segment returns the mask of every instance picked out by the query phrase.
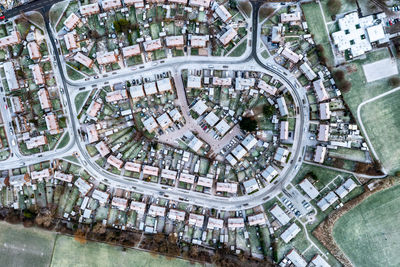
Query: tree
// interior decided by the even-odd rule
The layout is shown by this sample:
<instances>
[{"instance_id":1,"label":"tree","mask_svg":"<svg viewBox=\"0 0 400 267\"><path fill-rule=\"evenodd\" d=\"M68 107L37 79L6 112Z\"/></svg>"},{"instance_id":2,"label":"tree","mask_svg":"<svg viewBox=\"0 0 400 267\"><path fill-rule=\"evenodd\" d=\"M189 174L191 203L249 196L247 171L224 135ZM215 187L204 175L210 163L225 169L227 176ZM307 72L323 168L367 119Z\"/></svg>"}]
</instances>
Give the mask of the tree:
<instances>
[{"instance_id":1,"label":"tree","mask_svg":"<svg viewBox=\"0 0 400 267\"><path fill-rule=\"evenodd\" d=\"M346 93L350 91L352 84L351 86L351 82L347 81L345 78L345 73L341 70L336 70L332 73L333 79L334 79L337 86L340 90L342 93Z\"/></svg>"},{"instance_id":2,"label":"tree","mask_svg":"<svg viewBox=\"0 0 400 267\"><path fill-rule=\"evenodd\" d=\"M393 88L400 86L400 78L398 77L394 77L390 78L388 82L389 83L389 87L390 86Z\"/></svg>"},{"instance_id":3,"label":"tree","mask_svg":"<svg viewBox=\"0 0 400 267\"><path fill-rule=\"evenodd\" d=\"M329 0L327 4L328 8L328 11L333 15L335 15L339 13L341 8L341 0Z\"/></svg>"},{"instance_id":4,"label":"tree","mask_svg":"<svg viewBox=\"0 0 400 267\"><path fill-rule=\"evenodd\" d=\"M241 129L245 131L252 132L256 130L257 128L257 122L252 118L248 117L244 117L240 122L239 125Z\"/></svg>"},{"instance_id":5,"label":"tree","mask_svg":"<svg viewBox=\"0 0 400 267\"><path fill-rule=\"evenodd\" d=\"M273 106L271 105L264 105L263 108L263 115L268 118L269 118L273 115L275 110Z\"/></svg>"}]
</instances>

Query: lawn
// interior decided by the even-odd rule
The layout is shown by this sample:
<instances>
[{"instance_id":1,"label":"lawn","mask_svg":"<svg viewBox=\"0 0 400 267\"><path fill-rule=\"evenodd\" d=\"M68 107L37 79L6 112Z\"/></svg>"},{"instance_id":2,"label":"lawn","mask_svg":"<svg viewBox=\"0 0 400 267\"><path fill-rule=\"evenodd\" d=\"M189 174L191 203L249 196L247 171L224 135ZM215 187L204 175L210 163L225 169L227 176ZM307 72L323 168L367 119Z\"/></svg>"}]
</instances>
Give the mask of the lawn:
<instances>
[{"instance_id":1,"label":"lawn","mask_svg":"<svg viewBox=\"0 0 400 267\"><path fill-rule=\"evenodd\" d=\"M121 247L112 246L101 243L89 242L83 245L77 242L71 237L59 235L57 238L51 266L139 266L172 266L176 267L183 266L189 266L189 263L180 259L175 259L167 260L164 256L153 255L149 253L130 249L123 251Z\"/></svg>"},{"instance_id":2,"label":"lawn","mask_svg":"<svg viewBox=\"0 0 400 267\"><path fill-rule=\"evenodd\" d=\"M321 11L318 3L313 2L307 3L301 6L308 25L309 30L312 35L314 40L316 44L321 44L324 48L324 53L326 58L329 65L333 65L333 60L334 56L331 48L329 40L329 36L327 32Z\"/></svg>"},{"instance_id":3,"label":"lawn","mask_svg":"<svg viewBox=\"0 0 400 267\"><path fill-rule=\"evenodd\" d=\"M245 52L247 47L247 40L243 40L243 42L234 48L234 50L228 55L231 57L238 57L242 56Z\"/></svg>"},{"instance_id":4,"label":"lawn","mask_svg":"<svg viewBox=\"0 0 400 267\"><path fill-rule=\"evenodd\" d=\"M357 6L355 1L351 0L341 0L341 6L340 10L338 14L346 13L352 11L357 11ZM331 17L333 14L329 12L328 5L328 1L330 0L321 0L322 7L324 12L325 18L327 22L332 21Z\"/></svg>"},{"instance_id":5,"label":"lawn","mask_svg":"<svg viewBox=\"0 0 400 267\"><path fill-rule=\"evenodd\" d=\"M80 110L84 104L85 101L87 96L90 94L90 91L86 91L84 92L78 93L76 96L74 102L75 100L75 107L78 114L80 111Z\"/></svg>"},{"instance_id":6,"label":"lawn","mask_svg":"<svg viewBox=\"0 0 400 267\"><path fill-rule=\"evenodd\" d=\"M67 132L66 132L60 141L57 147L59 149L63 148L69 143L70 139L69 133Z\"/></svg>"},{"instance_id":7,"label":"lawn","mask_svg":"<svg viewBox=\"0 0 400 267\"><path fill-rule=\"evenodd\" d=\"M0 257L2 266L19 266L23 267L28 266L49 266L51 261L53 246L54 244L55 234L35 228L25 228L21 225L11 225L1 221L0 226Z\"/></svg>"},{"instance_id":8,"label":"lawn","mask_svg":"<svg viewBox=\"0 0 400 267\"><path fill-rule=\"evenodd\" d=\"M355 266L400 266L400 257L398 257L398 252L400 248L400 230L397 223L400 219L400 186L398 185L384 191L372 195L359 205L340 218L335 225L333 231L333 236L340 247Z\"/></svg>"},{"instance_id":9,"label":"lawn","mask_svg":"<svg viewBox=\"0 0 400 267\"><path fill-rule=\"evenodd\" d=\"M393 173L400 170L400 145L398 141L400 136L399 132L400 128L400 108L399 104L400 98L400 90L377 100L364 105L361 109L361 119L364 123L365 129L376 152L384 167L388 172Z\"/></svg>"}]
</instances>

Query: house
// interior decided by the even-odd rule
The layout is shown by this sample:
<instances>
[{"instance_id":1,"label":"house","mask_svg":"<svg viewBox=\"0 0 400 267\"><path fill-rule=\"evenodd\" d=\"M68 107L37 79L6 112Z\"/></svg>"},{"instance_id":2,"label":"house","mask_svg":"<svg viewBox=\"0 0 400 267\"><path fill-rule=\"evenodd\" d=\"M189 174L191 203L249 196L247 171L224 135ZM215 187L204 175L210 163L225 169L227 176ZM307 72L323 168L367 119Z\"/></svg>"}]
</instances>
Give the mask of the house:
<instances>
[{"instance_id":1,"label":"house","mask_svg":"<svg viewBox=\"0 0 400 267\"><path fill-rule=\"evenodd\" d=\"M96 53L96 59L98 64L101 65L105 65L112 64L118 62L118 56L113 52L115 51L109 51L111 52L101 53Z\"/></svg>"},{"instance_id":2,"label":"house","mask_svg":"<svg viewBox=\"0 0 400 267\"><path fill-rule=\"evenodd\" d=\"M282 40L282 32L283 26L280 22L277 26L273 26L272 29L271 38L271 42L274 44L279 44Z\"/></svg>"},{"instance_id":3,"label":"house","mask_svg":"<svg viewBox=\"0 0 400 267\"><path fill-rule=\"evenodd\" d=\"M145 213L146 209L146 203L134 201L132 201L130 205L130 210L132 210L136 212L138 214L143 215Z\"/></svg>"},{"instance_id":4,"label":"house","mask_svg":"<svg viewBox=\"0 0 400 267\"><path fill-rule=\"evenodd\" d=\"M243 185L247 194L250 194L254 192L259 190L259 185L256 179L254 177L253 179L247 180L243 182Z\"/></svg>"},{"instance_id":5,"label":"house","mask_svg":"<svg viewBox=\"0 0 400 267\"><path fill-rule=\"evenodd\" d=\"M320 124L318 133L317 140L323 142L327 142L329 139L329 125L327 124Z\"/></svg>"},{"instance_id":6,"label":"house","mask_svg":"<svg viewBox=\"0 0 400 267\"><path fill-rule=\"evenodd\" d=\"M19 32L17 31L12 31L10 35L0 38L0 48L5 48L5 47L14 45L19 44L22 40Z\"/></svg>"},{"instance_id":7,"label":"house","mask_svg":"<svg viewBox=\"0 0 400 267\"><path fill-rule=\"evenodd\" d=\"M255 138L252 134L248 134L243 140L242 143L241 143L244 148L248 151L250 151L253 147L257 145L258 141L257 142L257 138Z\"/></svg>"},{"instance_id":8,"label":"house","mask_svg":"<svg viewBox=\"0 0 400 267\"><path fill-rule=\"evenodd\" d=\"M278 147L274 156L274 160L281 163L286 163L288 159L289 153L290 152L286 149L281 147Z\"/></svg>"},{"instance_id":9,"label":"house","mask_svg":"<svg viewBox=\"0 0 400 267\"><path fill-rule=\"evenodd\" d=\"M280 236L282 239L286 244L290 242L301 230L301 228L295 223L294 223L286 229Z\"/></svg>"},{"instance_id":10,"label":"house","mask_svg":"<svg viewBox=\"0 0 400 267\"><path fill-rule=\"evenodd\" d=\"M185 215L187 214L183 211L181 211L174 209L170 209L168 213L168 217L170 220L177 221L181 221L181 222L185 220Z\"/></svg>"},{"instance_id":11,"label":"house","mask_svg":"<svg viewBox=\"0 0 400 267\"><path fill-rule=\"evenodd\" d=\"M245 78L237 77L235 80L235 90L248 90L252 87L254 87L255 83L255 78Z\"/></svg>"},{"instance_id":12,"label":"house","mask_svg":"<svg viewBox=\"0 0 400 267\"><path fill-rule=\"evenodd\" d=\"M90 118L95 118L100 110L101 110L103 104L101 98L98 99L94 101L92 101L87 110L87 116L92 117Z\"/></svg>"},{"instance_id":13,"label":"house","mask_svg":"<svg viewBox=\"0 0 400 267\"><path fill-rule=\"evenodd\" d=\"M50 113L45 116L46 125L48 130L51 135L60 133L60 130L57 119L56 114L52 113Z\"/></svg>"},{"instance_id":14,"label":"house","mask_svg":"<svg viewBox=\"0 0 400 267\"><path fill-rule=\"evenodd\" d=\"M55 171L53 178L54 176L54 178L65 182L70 183L72 182L73 176L72 174L66 174L59 171Z\"/></svg>"},{"instance_id":15,"label":"house","mask_svg":"<svg viewBox=\"0 0 400 267\"><path fill-rule=\"evenodd\" d=\"M184 40L183 35L179 35L181 36L169 36L165 37L166 46L169 48L176 47L183 47L184 43Z\"/></svg>"},{"instance_id":16,"label":"house","mask_svg":"<svg viewBox=\"0 0 400 267\"><path fill-rule=\"evenodd\" d=\"M37 60L41 58L42 56L40 52L40 49L38 44L34 41L30 42L27 45L29 55L32 60Z\"/></svg>"},{"instance_id":17,"label":"house","mask_svg":"<svg viewBox=\"0 0 400 267\"><path fill-rule=\"evenodd\" d=\"M88 68L91 68L93 64L93 60L88 57L82 53L81 52L77 52L74 56L74 60Z\"/></svg>"},{"instance_id":18,"label":"house","mask_svg":"<svg viewBox=\"0 0 400 267\"><path fill-rule=\"evenodd\" d=\"M299 68L301 72L305 75L308 80L310 81L314 80L317 76L317 74L315 73L307 62L301 64Z\"/></svg>"},{"instance_id":19,"label":"house","mask_svg":"<svg viewBox=\"0 0 400 267\"><path fill-rule=\"evenodd\" d=\"M136 56L141 54L140 45L138 44L136 44L134 45L122 48L122 54L124 58L126 58Z\"/></svg>"},{"instance_id":20,"label":"house","mask_svg":"<svg viewBox=\"0 0 400 267\"><path fill-rule=\"evenodd\" d=\"M110 102L114 103L119 101L128 99L128 97L127 90L123 89L124 90L118 90L107 93L106 97L106 101L110 103Z\"/></svg>"},{"instance_id":21,"label":"house","mask_svg":"<svg viewBox=\"0 0 400 267\"><path fill-rule=\"evenodd\" d=\"M64 22L64 26L70 31L74 29L81 21L79 17L74 13L71 13Z\"/></svg>"},{"instance_id":22,"label":"house","mask_svg":"<svg viewBox=\"0 0 400 267\"><path fill-rule=\"evenodd\" d=\"M204 223L204 216L202 215L191 213L190 212L189 217L188 224L192 226L196 226L197 227L202 228Z\"/></svg>"},{"instance_id":23,"label":"house","mask_svg":"<svg viewBox=\"0 0 400 267\"><path fill-rule=\"evenodd\" d=\"M25 141L25 143L27 147L27 149L31 149L47 144L47 137L44 135L39 135L41 136L32 137Z\"/></svg>"},{"instance_id":24,"label":"house","mask_svg":"<svg viewBox=\"0 0 400 267\"><path fill-rule=\"evenodd\" d=\"M96 129L96 125L95 124L91 124L87 126L86 125L86 129L88 137L88 141L89 143L93 143L99 141L99 138L98 133Z\"/></svg>"},{"instance_id":25,"label":"house","mask_svg":"<svg viewBox=\"0 0 400 267\"><path fill-rule=\"evenodd\" d=\"M158 123L163 130L165 130L171 126L173 125L173 123L171 119L170 118L167 113L164 113L158 117L157 120Z\"/></svg>"},{"instance_id":26,"label":"house","mask_svg":"<svg viewBox=\"0 0 400 267\"><path fill-rule=\"evenodd\" d=\"M167 208L163 207L152 204L149 209L148 211L148 215L154 217L165 217L166 209Z\"/></svg>"},{"instance_id":27,"label":"house","mask_svg":"<svg viewBox=\"0 0 400 267\"><path fill-rule=\"evenodd\" d=\"M78 47L74 34L70 32L64 35L64 41L66 45L67 50L71 51L72 50L77 49Z\"/></svg>"},{"instance_id":28,"label":"house","mask_svg":"<svg viewBox=\"0 0 400 267\"><path fill-rule=\"evenodd\" d=\"M163 178L169 180L175 180L177 177L177 171L165 169L162 169L161 172L161 178Z\"/></svg>"},{"instance_id":29,"label":"house","mask_svg":"<svg viewBox=\"0 0 400 267\"><path fill-rule=\"evenodd\" d=\"M108 202L109 196L110 196L109 193L101 191L97 189L95 189L92 194L92 198L96 200L102 205L103 205Z\"/></svg>"},{"instance_id":30,"label":"house","mask_svg":"<svg viewBox=\"0 0 400 267\"><path fill-rule=\"evenodd\" d=\"M232 18L232 16L228 10L226 9L224 5L219 5L215 2L214 1L212 8L217 15L222 21L226 23L228 21Z\"/></svg>"},{"instance_id":31,"label":"house","mask_svg":"<svg viewBox=\"0 0 400 267\"><path fill-rule=\"evenodd\" d=\"M221 136L224 136L231 128L229 124L223 119L215 126L216 131L220 133Z\"/></svg>"},{"instance_id":32,"label":"house","mask_svg":"<svg viewBox=\"0 0 400 267\"><path fill-rule=\"evenodd\" d=\"M114 9L121 8L122 6L121 1L119 0L104 0L100 3L102 3L102 7L104 11L108 11Z\"/></svg>"},{"instance_id":33,"label":"house","mask_svg":"<svg viewBox=\"0 0 400 267\"><path fill-rule=\"evenodd\" d=\"M161 39L157 39L155 40L150 40L146 41L143 43L144 49L147 52L151 52L162 48Z\"/></svg>"},{"instance_id":34,"label":"house","mask_svg":"<svg viewBox=\"0 0 400 267\"><path fill-rule=\"evenodd\" d=\"M314 256L309 263L308 267L331 267L331 265L323 258L318 254Z\"/></svg>"},{"instance_id":35,"label":"house","mask_svg":"<svg viewBox=\"0 0 400 267\"><path fill-rule=\"evenodd\" d=\"M182 172L180 175L179 180L181 182L182 182L190 184L194 184L195 178L195 176L191 174Z\"/></svg>"},{"instance_id":36,"label":"house","mask_svg":"<svg viewBox=\"0 0 400 267\"><path fill-rule=\"evenodd\" d=\"M164 92L172 90L172 86L170 78L162 78L164 79L157 80L156 85L157 83L157 88L159 93L164 93Z\"/></svg>"},{"instance_id":37,"label":"house","mask_svg":"<svg viewBox=\"0 0 400 267\"><path fill-rule=\"evenodd\" d=\"M11 100L11 107L14 113L20 113L24 112L24 106L22 105L20 97L18 97L12 96L10 100Z\"/></svg>"},{"instance_id":38,"label":"house","mask_svg":"<svg viewBox=\"0 0 400 267\"><path fill-rule=\"evenodd\" d=\"M168 0L169 3L174 3L183 5L187 5L188 0Z\"/></svg>"},{"instance_id":39,"label":"house","mask_svg":"<svg viewBox=\"0 0 400 267\"><path fill-rule=\"evenodd\" d=\"M28 173L26 173L18 175L10 176L8 182L9 186L12 186L20 188L21 187L26 184L30 183L30 178Z\"/></svg>"},{"instance_id":40,"label":"house","mask_svg":"<svg viewBox=\"0 0 400 267\"><path fill-rule=\"evenodd\" d=\"M50 109L52 106L49 96L49 95L48 91L44 88L43 88L38 91L38 94L40 105L43 110Z\"/></svg>"},{"instance_id":41,"label":"house","mask_svg":"<svg viewBox=\"0 0 400 267\"><path fill-rule=\"evenodd\" d=\"M104 157L108 155L111 151L108 147L106 143L103 141L101 141L95 145L95 147L98 151L100 153L101 157Z\"/></svg>"},{"instance_id":42,"label":"house","mask_svg":"<svg viewBox=\"0 0 400 267\"><path fill-rule=\"evenodd\" d=\"M124 162L113 155L110 155L107 160L107 163L114 167L118 169L121 169L124 163Z\"/></svg>"},{"instance_id":43,"label":"house","mask_svg":"<svg viewBox=\"0 0 400 267\"><path fill-rule=\"evenodd\" d=\"M35 65L31 65L30 68L32 70L34 81L36 85L41 85L45 83L45 81L43 75L42 68L38 65L40 64L33 64Z\"/></svg>"},{"instance_id":44,"label":"house","mask_svg":"<svg viewBox=\"0 0 400 267\"><path fill-rule=\"evenodd\" d=\"M290 260L295 267L305 267L307 266L307 262L306 261L295 249L291 249L287 255L286 256L287 259Z\"/></svg>"},{"instance_id":45,"label":"house","mask_svg":"<svg viewBox=\"0 0 400 267\"><path fill-rule=\"evenodd\" d=\"M143 86L141 85L138 85L130 87L129 91L132 99L135 100L141 98L145 96L143 89Z\"/></svg>"},{"instance_id":46,"label":"house","mask_svg":"<svg viewBox=\"0 0 400 267\"><path fill-rule=\"evenodd\" d=\"M208 109L208 106L207 106L205 101L204 100L200 100L198 101L197 101L195 105L192 108L192 110L200 116Z\"/></svg>"},{"instance_id":47,"label":"house","mask_svg":"<svg viewBox=\"0 0 400 267\"><path fill-rule=\"evenodd\" d=\"M300 22L302 21L301 17L301 13L299 12L295 12L293 13L282 13L280 17L281 21L281 23L287 23Z\"/></svg>"},{"instance_id":48,"label":"house","mask_svg":"<svg viewBox=\"0 0 400 267\"><path fill-rule=\"evenodd\" d=\"M329 120L331 115L330 106L329 108L329 103L320 103L319 106L320 116L320 120Z\"/></svg>"},{"instance_id":49,"label":"house","mask_svg":"<svg viewBox=\"0 0 400 267\"><path fill-rule=\"evenodd\" d=\"M259 214L252 215L247 217L249 226L264 225L266 224L266 218L264 213L257 213Z\"/></svg>"},{"instance_id":50,"label":"house","mask_svg":"<svg viewBox=\"0 0 400 267\"><path fill-rule=\"evenodd\" d=\"M322 164L324 162L326 154L327 154L327 148L322 146L317 146L314 157L314 162L316 162Z\"/></svg>"},{"instance_id":51,"label":"house","mask_svg":"<svg viewBox=\"0 0 400 267\"><path fill-rule=\"evenodd\" d=\"M151 115L150 117L142 121L143 124L146 130L150 133L151 133L158 128L158 125L154 118Z\"/></svg>"},{"instance_id":52,"label":"house","mask_svg":"<svg viewBox=\"0 0 400 267\"><path fill-rule=\"evenodd\" d=\"M100 13L100 9L98 4L96 1L96 3L85 5L81 5L80 10L81 15L84 16L88 16Z\"/></svg>"},{"instance_id":53,"label":"house","mask_svg":"<svg viewBox=\"0 0 400 267\"><path fill-rule=\"evenodd\" d=\"M10 90L10 91L14 91L19 89L20 88L16 75L13 63L12 61L8 61L3 64L3 66L4 70L8 87Z\"/></svg>"},{"instance_id":54,"label":"house","mask_svg":"<svg viewBox=\"0 0 400 267\"><path fill-rule=\"evenodd\" d=\"M290 61L295 64L298 63L301 58L298 54L294 52L287 47L286 47L282 50L281 55Z\"/></svg>"},{"instance_id":55,"label":"house","mask_svg":"<svg viewBox=\"0 0 400 267\"><path fill-rule=\"evenodd\" d=\"M224 46L225 46L229 43L237 36L237 32L234 28L229 25L226 27L226 31L219 37L219 39Z\"/></svg>"},{"instance_id":56,"label":"house","mask_svg":"<svg viewBox=\"0 0 400 267\"><path fill-rule=\"evenodd\" d=\"M299 184L300 188L311 198L309 199L314 199L319 195L319 191L310 183L308 179L303 179Z\"/></svg>"},{"instance_id":57,"label":"house","mask_svg":"<svg viewBox=\"0 0 400 267\"><path fill-rule=\"evenodd\" d=\"M278 99L277 97L277 102L279 111L281 116L284 117L288 115L288 111L285 99L283 98L285 97L279 97Z\"/></svg>"},{"instance_id":58,"label":"house","mask_svg":"<svg viewBox=\"0 0 400 267\"><path fill-rule=\"evenodd\" d=\"M277 91L277 88L273 87L265 82L265 81L260 79L258 82L257 87L261 90L265 91L266 92L270 95L275 95Z\"/></svg>"},{"instance_id":59,"label":"house","mask_svg":"<svg viewBox=\"0 0 400 267\"><path fill-rule=\"evenodd\" d=\"M211 0L190 0L189 3L190 6L197 7L201 7L206 8L210 7L210 4Z\"/></svg>"},{"instance_id":60,"label":"house","mask_svg":"<svg viewBox=\"0 0 400 267\"><path fill-rule=\"evenodd\" d=\"M322 210L320 211L324 211L329 208L330 204L324 199L326 198L322 198L321 200L317 202L317 206Z\"/></svg>"},{"instance_id":61,"label":"house","mask_svg":"<svg viewBox=\"0 0 400 267\"><path fill-rule=\"evenodd\" d=\"M280 140L286 140L288 139L289 127L289 122L287 121L281 121L280 126Z\"/></svg>"},{"instance_id":62,"label":"house","mask_svg":"<svg viewBox=\"0 0 400 267\"><path fill-rule=\"evenodd\" d=\"M192 75L188 75L187 82L187 88L189 89L193 88L198 89L202 88L201 79L201 77Z\"/></svg>"},{"instance_id":63,"label":"house","mask_svg":"<svg viewBox=\"0 0 400 267\"><path fill-rule=\"evenodd\" d=\"M313 82L314 91L315 90L318 102L321 102L326 100L329 99L329 96L323 83L323 80L321 79L319 79Z\"/></svg>"},{"instance_id":64,"label":"house","mask_svg":"<svg viewBox=\"0 0 400 267\"><path fill-rule=\"evenodd\" d=\"M244 219L242 218L228 218L228 228L231 229L244 228L245 224L244 223Z\"/></svg>"},{"instance_id":65,"label":"house","mask_svg":"<svg viewBox=\"0 0 400 267\"><path fill-rule=\"evenodd\" d=\"M153 95L153 94L157 94L158 92L157 87L155 82L148 82L150 83L145 83L144 86L144 90L146 94L146 96Z\"/></svg>"},{"instance_id":66,"label":"house","mask_svg":"<svg viewBox=\"0 0 400 267\"><path fill-rule=\"evenodd\" d=\"M203 48L207 47L207 41L209 41L209 36L207 35L192 35L190 40L192 49L193 48Z\"/></svg>"},{"instance_id":67,"label":"house","mask_svg":"<svg viewBox=\"0 0 400 267\"><path fill-rule=\"evenodd\" d=\"M223 227L223 222L225 222L221 219L213 218L214 217L209 217L208 220L207 229L213 230L214 229L222 229Z\"/></svg>"},{"instance_id":68,"label":"house","mask_svg":"<svg viewBox=\"0 0 400 267\"><path fill-rule=\"evenodd\" d=\"M197 184L199 186L208 187L206 188L211 188L213 184L213 179L212 179L205 177L200 176L198 179Z\"/></svg>"},{"instance_id":69,"label":"house","mask_svg":"<svg viewBox=\"0 0 400 267\"><path fill-rule=\"evenodd\" d=\"M81 195L85 196L92 188L94 186L88 183L88 182L84 180L80 177L75 181L74 185L78 188L78 189Z\"/></svg>"},{"instance_id":70,"label":"house","mask_svg":"<svg viewBox=\"0 0 400 267\"><path fill-rule=\"evenodd\" d=\"M270 210L271 214L277 219L282 226L283 226L290 222L290 217L283 211L279 205L275 204Z\"/></svg>"},{"instance_id":71,"label":"house","mask_svg":"<svg viewBox=\"0 0 400 267\"><path fill-rule=\"evenodd\" d=\"M247 153L247 151L242 145L238 144L231 152L231 154L238 160L236 161L240 161Z\"/></svg>"},{"instance_id":72,"label":"house","mask_svg":"<svg viewBox=\"0 0 400 267\"><path fill-rule=\"evenodd\" d=\"M50 178L50 170L51 169L48 168L44 169L40 171L32 171L30 174L30 178L33 180L41 180L46 178Z\"/></svg>"},{"instance_id":73,"label":"house","mask_svg":"<svg viewBox=\"0 0 400 267\"><path fill-rule=\"evenodd\" d=\"M228 193L235 194L237 193L238 185L237 183L233 183L217 182L216 185L216 189L214 189L218 192L224 192Z\"/></svg>"},{"instance_id":74,"label":"house","mask_svg":"<svg viewBox=\"0 0 400 267\"><path fill-rule=\"evenodd\" d=\"M228 77L224 78L217 77L213 77L213 85L216 86L231 86L232 84L232 78Z\"/></svg>"},{"instance_id":75,"label":"house","mask_svg":"<svg viewBox=\"0 0 400 267\"><path fill-rule=\"evenodd\" d=\"M124 198L117 197L113 197L112 200L111 204L112 206L117 208L118 209L123 211L124 210L127 208L128 200Z\"/></svg>"},{"instance_id":76,"label":"house","mask_svg":"<svg viewBox=\"0 0 400 267\"><path fill-rule=\"evenodd\" d=\"M145 7L144 2L143 0L124 0L125 5L128 6L134 5L134 7L138 9L139 8L143 8Z\"/></svg>"},{"instance_id":77,"label":"house","mask_svg":"<svg viewBox=\"0 0 400 267\"><path fill-rule=\"evenodd\" d=\"M219 121L219 117L215 115L215 113L211 111L211 112L208 113L204 119L207 124L211 127L212 127Z\"/></svg>"},{"instance_id":78,"label":"house","mask_svg":"<svg viewBox=\"0 0 400 267\"><path fill-rule=\"evenodd\" d=\"M278 171L272 166L268 166L261 174L263 177L267 182L271 182L278 174Z\"/></svg>"},{"instance_id":79,"label":"house","mask_svg":"<svg viewBox=\"0 0 400 267\"><path fill-rule=\"evenodd\" d=\"M141 164L133 162L126 162L124 166L124 169L127 171L138 173L140 173L141 169Z\"/></svg>"},{"instance_id":80,"label":"house","mask_svg":"<svg viewBox=\"0 0 400 267\"><path fill-rule=\"evenodd\" d=\"M143 174L149 176L158 176L159 174L159 168L157 167L152 166L148 165L144 165L143 168Z\"/></svg>"}]
</instances>

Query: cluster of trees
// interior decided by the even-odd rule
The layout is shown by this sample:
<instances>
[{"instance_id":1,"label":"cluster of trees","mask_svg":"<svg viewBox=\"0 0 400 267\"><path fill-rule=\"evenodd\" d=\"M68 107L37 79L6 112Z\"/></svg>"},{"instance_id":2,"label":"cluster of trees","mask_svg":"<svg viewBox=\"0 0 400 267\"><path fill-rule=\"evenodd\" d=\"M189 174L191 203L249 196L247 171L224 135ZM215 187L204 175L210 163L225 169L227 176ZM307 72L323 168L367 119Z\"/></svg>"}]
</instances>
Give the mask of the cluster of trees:
<instances>
[{"instance_id":1,"label":"cluster of trees","mask_svg":"<svg viewBox=\"0 0 400 267\"><path fill-rule=\"evenodd\" d=\"M351 86L351 82L347 81L345 75L344 71L340 70L336 70L332 72L333 79L334 79L337 86L340 90L342 93L346 93L350 91L352 84Z\"/></svg>"},{"instance_id":2,"label":"cluster of trees","mask_svg":"<svg viewBox=\"0 0 400 267\"><path fill-rule=\"evenodd\" d=\"M256 130L257 128L257 122L254 118L250 117L243 117L239 124L240 128L245 131L252 132Z\"/></svg>"},{"instance_id":3,"label":"cluster of trees","mask_svg":"<svg viewBox=\"0 0 400 267\"><path fill-rule=\"evenodd\" d=\"M122 33L122 32L126 33L130 30L137 30L139 29L139 25L137 24L131 24L131 22L125 19L120 19L113 22L114 28L117 33Z\"/></svg>"},{"instance_id":4,"label":"cluster of trees","mask_svg":"<svg viewBox=\"0 0 400 267\"><path fill-rule=\"evenodd\" d=\"M340 12L341 8L342 5L341 0L329 0L327 4L328 10L330 13L331 14L334 16L338 14Z\"/></svg>"}]
</instances>

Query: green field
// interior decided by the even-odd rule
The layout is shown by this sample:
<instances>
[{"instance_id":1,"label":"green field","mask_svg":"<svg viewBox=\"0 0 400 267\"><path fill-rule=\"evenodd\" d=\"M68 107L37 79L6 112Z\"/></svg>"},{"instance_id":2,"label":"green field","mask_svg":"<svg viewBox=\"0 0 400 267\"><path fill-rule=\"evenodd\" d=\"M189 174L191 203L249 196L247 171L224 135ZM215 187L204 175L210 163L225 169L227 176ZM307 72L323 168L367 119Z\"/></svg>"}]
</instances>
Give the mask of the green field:
<instances>
[{"instance_id":1,"label":"green field","mask_svg":"<svg viewBox=\"0 0 400 267\"><path fill-rule=\"evenodd\" d=\"M90 91L84 91L86 92L81 92L76 95L75 100L75 107L78 114L80 111L80 110L84 104L85 101L87 97L90 93Z\"/></svg>"},{"instance_id":2,"label":"green field","mask_svg":"<svg viewBox=\"0 0 400 267\"><path fill-rule=\"evenodd\" d=\"M59 235L57 238L51 266L130 266L172 266L177 267L190 265L187 261L176 259L167 260L165 257L156 255L154 256L150 253L129 249L124 251L119 247L112 246L100 243L93 242L89 242L83 245L77 242L71 237Z\"/></svg>"},{"instance_id":3,"label":"green field","mask_svg":"<svg viewBox=\"0 0 400 267\"><path fill-rule=\"evenodd\" d=\"M32 228L25 228L21 225L11 225L1 221L0 226L0 257L2 266L35 266L39 267L44 266L49 266L51 260L53 247L55 239L55 234L38 229Z\"/></svg>"},{"instance_id":4,"label":"green field","mask_svg":"<svg viewBox=\"0 0 400 267\"><path fill-rule=\"evenodd\" d=\"M309 30L312 35L314 40L316 44L321 44L324 48L324 54L327 59L327 63L332 66L335 63L333 62L334 56L330 44L329 40L329 36L327 32L319 4L314 2L306 3L301 6L308 25Z\"/></svg>"},{"instance_id":5,"label":"green field","mask_svg":"<svg viewBox=\"0 0 400 267\"><path fill-rule=\"evenodd\" d=\"M73 239L74 238L35 228L25 228L21 225L14 225L3 222L0 222L0 252L1 266L24 267L63 266L83 266L87 267L104 266L171 266L178 267L191 265L187 261L174 258L170 259L162 256L132 249L126 249L125 251L120 247L94 242L88 242L83 245Z\"/></svg>"},{"instance_id":6,"label":"green field","mask_svg":"<svg viewBox=\"0 0 400 267\"><path fill-rule=\"evenodd\" d=\"M361 109L361 119L363 122L371 142L375 150L385 169L392 174L400 170L400 145L399 141L400 135L400 104L399 106L400 98L400 91L395 92L377 100L364 105Z\"/></svg>"},{"instance_id":7,"label":"green field","mask_svg":"<svg viewBox=\"0 0 400 267\"><path fill-rule=\"evenodd\" d=\"M340 247L355 266L359 267L386 266L400 266L400 257L397 256L400 249L400 228L397 226L400 219L400 185L391 188L373 195L339 219L333 229L333 236Z\"/></svg>"},{"instance_id":8,"label":"green field","mask_svg":"<svg viewBox=\"0 0 400 267\"><path fill-rule=\"evenodd\" d=\"M351 0L341 0L341 7L339 13L339 14L357 10L357 6L355 1ZM322 7L324 12L325 18L327 22L332 21L331 17L333 14L329 12L328 5L329 0L321 0Z\"/></svg>"}]
</instances>

